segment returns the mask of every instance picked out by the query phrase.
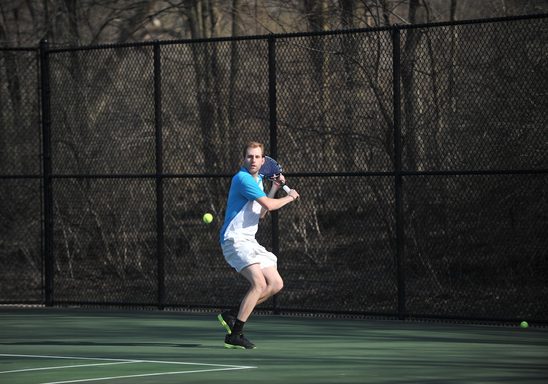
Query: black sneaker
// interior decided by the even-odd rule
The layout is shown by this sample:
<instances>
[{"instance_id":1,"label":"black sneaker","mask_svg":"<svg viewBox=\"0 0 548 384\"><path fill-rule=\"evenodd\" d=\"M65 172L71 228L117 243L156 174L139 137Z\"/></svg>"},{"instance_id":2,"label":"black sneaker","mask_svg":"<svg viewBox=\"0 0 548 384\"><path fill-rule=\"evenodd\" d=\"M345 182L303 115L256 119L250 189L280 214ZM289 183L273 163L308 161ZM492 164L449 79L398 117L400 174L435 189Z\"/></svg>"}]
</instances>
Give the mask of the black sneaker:
<instances>
[{"instance_id":1,"label":"black sneaker","mask_svg":"<svg viewBox=\"0 0 548 384\"><path fill-rule=\"evenodd\" d=\"M229 335L232 333L232 330L236 321L236 316L235 316L230 312L232 311L225 311L217 316L218 319L221 324L225 329Z\"/></svg>"},{"instance_id":2,"label":"black sneaker","mask_svg":"<svg viewBox=\"0 0 548 384\"><path fill-rule=\"evenodd\" d=\"M255 349L256 347L253 343L246 338L245 338L243 334L238 335L234 334L229 334L231 335L226 335L225 340L225 345L224 343L225 348L236 349Z\"/></svg>"}]
</instances>

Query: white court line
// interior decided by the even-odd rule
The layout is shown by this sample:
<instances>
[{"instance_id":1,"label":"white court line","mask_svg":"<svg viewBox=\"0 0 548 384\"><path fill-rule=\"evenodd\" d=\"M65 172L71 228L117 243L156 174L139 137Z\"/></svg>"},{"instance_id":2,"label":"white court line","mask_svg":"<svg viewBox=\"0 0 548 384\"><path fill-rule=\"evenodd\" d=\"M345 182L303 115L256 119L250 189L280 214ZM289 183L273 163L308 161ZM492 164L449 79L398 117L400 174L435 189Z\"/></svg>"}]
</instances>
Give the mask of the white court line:
<instances>
[{"instance_id":1,"label":"white court line","mask_svg":"<svg viewBox=\"0 0 548 384\"><path fill-rule=\"evenodd\" d=\"M54 359L90 360L101 361L111 361L114 363L93 364L81 365L81 367L100 365L105 365L131 363L149 363L164 364L187 365L193 365L217 367L223 368L216 368L188 371L179 371L144 374L107 377L64 381L41 383L42 384L62 384L86 382L110 380L128 378L146 377L155 376L194 373L199 373L234 370L247 369L255 369L255 366L244 366L204 363L179 362L173 361L141 360L119 359L95 357L82 357L66 356L44 355L1 354L0 357L16 357ZM64 367L49 367L47 368L38 368L22 370L16 370L22 372L45 369L59 369ZM5 371L0 373L17 372L15 371ZM71 368L76 366L68 366L65 368Z\"/></svg>"},{"instance_id":2,"label":"white court line","mask_svg":"<svg viewBox=\"0 0 548 384\"><path fill-rule=\"evenodd\" d=\"M0 357L16 357L37 358L60 359L83 360L94 360L109 361L130 362L138 361L139 360L121 359L106 358L84 357L63 356L49 355L39 355L17 354L0 354Z\"/></svg>"},{"instance_id":3,"label":"white court line","mask_svg":"<svg viewBox=\"0 0 548 384\"><path fill-rule=\"evenodd\" d=\"M42 384L62 384L75 383L88 382L110 380L130 378L145 377L155 376L170 375L182 374L195 373L200 373L221 371L258 368L256 367L252 367L240 366L242 367L227 368L207 369L203 370L185 371L166 372L160 373L143 374L133 375L117 376L97 378L75 380L39 383Z\"/></svg>"},{"instance_id":4,"label":"white court line","mask_svg":"<svg viewBox=\"0 0 548 384\"><path fill-rule=\"evenodd\" d=\"M124 361L120 362L101 363L91 364L72 365L66 366L60 366L46 367L36 368L22 369L6 371L0 371L0 374L10 373L25 372L35 371L60 369L75 368L87 367L98 366L117 365L122 364L132 364L137 362L131 361Z\"/></svg>"},{"instance_id":5,"label":"white court line","mask_svg":"<svg viewBox=\"0 0 548 384\"><path fill-rule=\"evenodd\" d=\"M82 357L68 356L46 355L38 355L16 354L0 354L0 357L22 357L33 358L56 359L86 360L105 361L123 362L146 363L171 364L182 365L197 365L219 367L226 367L230 368L243 369L256 368L258 367L250 366L229 365L223 364L199 363L189 362L165 361L152 360L132 359L117 359L113 358L93 357Z\"/></svg>"}]
</instances>

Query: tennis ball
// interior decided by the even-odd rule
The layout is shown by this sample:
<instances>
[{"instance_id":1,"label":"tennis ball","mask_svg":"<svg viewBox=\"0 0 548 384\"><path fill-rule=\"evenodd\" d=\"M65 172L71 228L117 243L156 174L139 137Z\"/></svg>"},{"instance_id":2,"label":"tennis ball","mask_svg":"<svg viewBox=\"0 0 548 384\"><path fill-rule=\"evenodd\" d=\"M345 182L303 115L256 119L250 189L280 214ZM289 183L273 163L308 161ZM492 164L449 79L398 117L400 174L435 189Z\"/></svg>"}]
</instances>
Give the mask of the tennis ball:
<instances>
[{"instance_id":1,"label":"tennis ball","mask_svg":"<svg viewBox=\"0 0 548 384\"><path fill-rule=\"evenodd\" d=\"M210 213L206 213L204 214L202 220L203 218L204 223L208 224L212 222L213 220L213 215Z\"/></svg>"},{"instance_id":2,"label":"tennis ball","mask_svg":"<svg viewBox=\"0 0 548 384\"><path fill-rule=\"evenodd\" d=\"M523 328L528 328L529 325L527 321L523 321L520 323L520 327Z\"/></svg>"}]
</instances>

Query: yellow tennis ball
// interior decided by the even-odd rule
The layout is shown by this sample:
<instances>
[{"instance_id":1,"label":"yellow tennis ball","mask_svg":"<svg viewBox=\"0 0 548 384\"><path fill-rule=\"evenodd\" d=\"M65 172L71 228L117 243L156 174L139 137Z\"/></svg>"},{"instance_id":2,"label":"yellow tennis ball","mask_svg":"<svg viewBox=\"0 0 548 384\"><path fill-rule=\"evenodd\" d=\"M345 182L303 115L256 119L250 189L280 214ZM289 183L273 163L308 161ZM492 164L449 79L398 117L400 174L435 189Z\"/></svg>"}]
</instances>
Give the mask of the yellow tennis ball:
<instances>
[{"instance_id":1,"label":"yellow tennis ball","mask_svg":"<svg viewBox=\"0 0 548 384\"><path fill-rule=\"evenodd\" d=\"M212 222L213 220L213 215L210 213L206 213L204 214L202 220L203 218L204 223L208 224Z\"/></svg>"},{"instance_id":2,"label":"yellow tennis ball","mask_svg":"<svg viewBox=\"0 0 548 384\"><path fill-rule=\"evenodd\" d=\"M527 321L523 321L520 323L520 327L523 328L528 328L529 325Z\"/></svg>"}]
</instances>

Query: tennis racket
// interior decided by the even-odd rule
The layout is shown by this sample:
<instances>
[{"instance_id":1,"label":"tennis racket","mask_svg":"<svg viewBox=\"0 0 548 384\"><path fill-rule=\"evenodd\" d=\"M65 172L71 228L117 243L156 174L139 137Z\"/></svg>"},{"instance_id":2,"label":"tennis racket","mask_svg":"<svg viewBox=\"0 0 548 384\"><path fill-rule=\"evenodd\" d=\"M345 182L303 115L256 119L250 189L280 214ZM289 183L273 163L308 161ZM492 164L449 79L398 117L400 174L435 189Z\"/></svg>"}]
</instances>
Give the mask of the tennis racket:
<instances>
[{"instance_id":1,"label":"tennis racket","mask_svg":"<svg viewBox=\"0 0 548 384\"><path fill-rule=\"evenodd\" d=\"M280 176L283 171L282 166L275 160L269 156L265 156L265 161L259 171L260 175L274 181ZM282 183L282 187L285 192L289 193L291 189L286 185Z\"/></svg>"}]
</instances>

